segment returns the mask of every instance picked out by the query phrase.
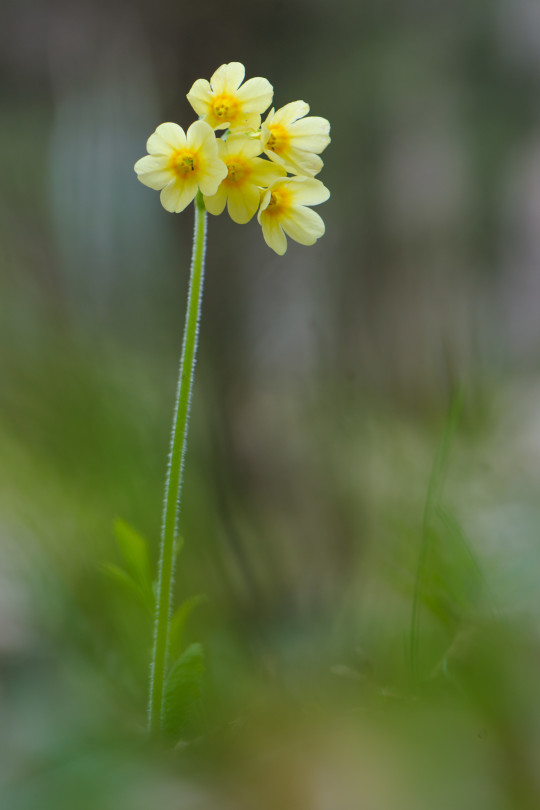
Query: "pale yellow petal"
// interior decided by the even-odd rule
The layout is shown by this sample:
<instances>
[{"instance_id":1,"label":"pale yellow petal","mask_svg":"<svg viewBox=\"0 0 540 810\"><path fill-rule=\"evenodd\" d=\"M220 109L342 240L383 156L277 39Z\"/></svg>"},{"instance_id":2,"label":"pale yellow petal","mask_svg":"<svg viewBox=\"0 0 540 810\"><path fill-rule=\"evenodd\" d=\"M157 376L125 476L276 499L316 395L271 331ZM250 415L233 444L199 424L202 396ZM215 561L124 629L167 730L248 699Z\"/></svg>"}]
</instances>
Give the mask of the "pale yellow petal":
<instances>
[{"instance_id":1,"label":"pale yellow petal","mask_svg":"<svg viewBox=\"0 0 540 810\"><path fill-rule=\"evenodd\" d=\"M211 102L212 94L210 83L204 79L199 79L195 81L187 95L188 100L195 111L199 116L203 116L207 114Z\"/></svg>"},{"instance_id":2,"label":"pale yellow petal","mask_svg":"<svg viewBox=\"0 0 540 810\"><path fill-rule=\"evenodd\" d=\"M223 160L228 153L227 146L227 142L220 138L216 138L217 147L218 149L217 154L219 159Z\"/></svg>"},{"instance_id":3,"label":"pale yellow petal","mask_svg":"<svg viewBox=\"0 0 540 810\"><path fill-rule=\"evenodd\" d=\"M312 177L321 171L324 164L321 158L313 153L295 149L289 146L284 155L279 155L271 150L264 149L264 154L273 162L283 167L290 173L303 176Z\"/></svg>"},{"instance_id":4,"label":"pale yellow petal","mask_svg":"<svg viewBox=\"0 0 540 810\"><path fill-rule=\"evenodd\" d=\"M230 156L240 155L244 158L249 159L256 157L262 152L261 143L259 137L251 137L244 133L238 133L232 132L228 137L226 142L219 140L217 145L222 144L226 149L226 154Z\"/></svg>"},{"instance_id":5,"label":"pale yellow petal","mask_svg":"<svg viewBox=\"0 0 540 810\"><path fill-rule=\"evenodd\" d=\"M258 130L260 126L261 118L260 114L256 113L246 113L239 116L235 121L229 124L231 132L254 132Z\"/></svg>"},{"instance_id":6,"label":"pale yellow petal","mask_svg":"<svg viewBox=\"0 0 540 810\"><path fill-rule=\"evenodd\" d=\"M245 224L253 217L257 210L260 200L260 191L253 185L246 183L241 189L233 187L229 188L227 206L228 212L232 220L238 224Z\"/></svg>"},{"instance_id":7,"label":"pale yellow petal","mask_svg":"<svg viewBox=\"0 0 540 810\"><path fill-rule=\"evenodd\" d=\"M223 64L215 70L210 79L210 83L212 90L212 94L220 94L224 92L225 88L226 73L227 69L227 64Z\"/></svg>"},{"instance_id":8,"label":"pale yellow petal","mask_svg":"<svg viewBox=\"0 0 540 810\"><path fill-rule=\"evenodd\" d=\"M273 162L282 167L287 168L285 160L280 156L275 153L271 150L264 149L264 154ZM291 171L295 171L293 168Z\"/></svg>"},{"instance_id":9,"label":"pale yellow petal","mask_svg":"<svg viewBox=\"0 0 540 810\"><path fill-rule=\"evenodd\" d=\"M261 194L260 209L257 218L259 223L263 222L261 219L263 215L265 210L269 204L271 197L271 192L268 188L266 191Z\"/></svg>"},{"instance_id":10,"label":"pale yellow petal","mask_svg":"<svg viewBox=\"0 0 540 810\"><path fill-rule=\"evenodd\" d=\"M252 172L249 179L256 185L265 187L270 185L279 178L286 176L286 170L281 166L270 161L259 158L253 158L251 164Z\"/></svg>"},{"instance_id":11,"label":"pale yellow petal","mask_svg":"<svg viewBox=\"0 0 540 810\"><path fill-rule=\"evenodd\" d=\"M161 190L174 176L168 165L169 158L164 156L153 156L147 155L136 162L134 169L141 183L155 190Z\"/></svg>"},{"instance_id":12,"label":"pale yellow petal","mask_svg":"<svg viewBox=\"0 0 540 810\"><path fill-rule=\"evenodd\" d=\"M287 249L287 239L279 223L276 219L263 213L260 220L264 239L267 245L275 251L279 255L283 255Z\"/></svg>"},{"instance_id":13,"label":"pale yellow petal","mask_svg":"<svg viewBox=\"0 0 540 810\"><path fill-rule=\"evenodd\" d=\"M294 122L290 128L290 134L296 148L318 153L322 152L328 145L331 139L329 135L330 127L328 120L320 117L311 116L303 120Z\"/></svg>"},{"instance_id":14,"label":"pale yellow petal","mask_svg":"<svg viewBox=\"0 0 540 810\"><path fill-rule=\"evenodd\" d=\"M275 157L280 158L275 161L286 167L291 173L300 175L313 176L319 173L324 165L322 159L317 155L312 152L306 151L289 146L284 154L280 156ZM266 154L271 154L267 150Z\"/></svg>"},{"instance_id":15,"label":"pale yellow petal","mask_svg":"<svg viewBox=\"0 0 540 810\"><path fill-rule=\"evenodd\" d=\"M163 207L168 211L174 213L178 213L184 210L192 201L195 197L197 192L197 181L190 178L189 180L183 181L179 179L172 180L161 192L160 197Z\"/></svg>"},{"instance_id":16,"label":"pale yellow petal","mask_svg":"<svg viewBox=\"0 0 540 810\"><path fill-rule=\"evenodd\" d=\"M177 123L167 122L158 126L155 131L148 139L146 146L148 152L152 155L170 155L172 151L186 147L186 136L184 130Z\"/></svg>"},{"instance_id":17,"label":"pale yellow petal","mask_svg":"<svg viewBox=\"0 0 540 810\"><path fill-rule=\"evenodd\" d=\"M293 239L303 245L312 245L325 233L325 226L323 221L319 214L311 209L303 206L293 206L286 216L282 218L281 222L284 232Z\"/></svg>"},{"instance_id":18,"label":"pale yellow petal","mask_svg":"<svg viewBox=\"0 0 540 810\"><path fill-rule=\"evenodd\" d=\"M276 111L273 119L273 123L286 126L309 113L310 108L308 104L301 100L297 101L291 102Z\"/></svg>"},{"instance_id":19,"label":"pale yellow petal","mask_svg":"<svg viewBox=\"0 0 540 810\"><path fill-rule=\"evenodd\" d=\"M245 68L240 62L232 62L230 63L221 65L214 73L210 79L210 83L215 94L218 95L222 93L234 93L243 81L245 73Z\"/></svg>"},{"instance_id":20,"label":"pale yellow petal","mask_svg":"<svg viewBox=\"0 0 540 810\"><path fill-rule=\"evenodd\" d=\"M214 131L205 121L198 120L191 125L187 132L187 144L189 148L200 151L205 156L212 157L217 155L217 143Z\"/></svg>"},{"instance_id":21,"label":"pale yellow petal","mask_svg":"<svg viewBox=\"0 0 540 810\"><path fill-rule=\"evenodd\" d=\"M205 161L204 165L201 167L201 171L197 173L197 180L200 188L203 195L211 196L215 194L220 184L228 174L228 169L224 162L216 158Z\"/></svg>"},{"instance_id":22,"label":"pale yellow petal","mask_svg":"<svg viewBox=\"0 0 540 810\"><path fill-rule=\"evenodd\" d=\"M267 116L261 127L262 130L267 130L271 126L273 122L275 117L275 113L274 108L272 108L267 115Z\"/></svg>"},{"instance_id":23,"label":"pale yellow petal","mask_svg":"<svg viewBox=\"0 0 540 810\"><path fill-rule=\"evenodd\" d=\"M294 205L315 205L326 201L330 196L330 192L321 181L314 178L296 177L292 177L284 181L287 187L291 192Z\"/></svg>"},{"instance_id":24,"label":"pale yellow petal","mask_svg":"<svg viewBox=\"0 0 540 810\"><path fill-rule=\"evenodd\" d=\"M244 110L248 112L253 112L262 113L268 108L272 101L273 93L273 88L269 81L261 77L256 77L248 80L241 86L237 92L237 96L242 103Z\"/></svg>"},{"instance_id":25,"label":"pale yellow petal","mask_svg":"<svg viewBox=\"0 0 540 810\"><path fill-rule=\"evenodd\" d=\"M208 212L213 215L220 215L223 211L227 202L227 187L223 184L218 187L217 193L212 196L203 195L205 206Z\"/></svg>"}]
</instances>

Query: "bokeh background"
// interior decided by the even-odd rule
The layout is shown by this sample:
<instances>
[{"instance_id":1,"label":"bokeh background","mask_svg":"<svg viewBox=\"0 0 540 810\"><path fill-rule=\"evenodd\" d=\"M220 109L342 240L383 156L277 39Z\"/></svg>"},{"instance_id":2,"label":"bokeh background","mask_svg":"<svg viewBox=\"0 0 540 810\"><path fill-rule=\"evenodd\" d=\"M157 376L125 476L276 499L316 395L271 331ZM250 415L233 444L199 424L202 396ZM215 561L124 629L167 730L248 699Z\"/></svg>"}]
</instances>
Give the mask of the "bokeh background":
<instances>
[{"instance_id":1,"label":"bokeh background","mask_svg":"<svg viewBox=\"0 0 540 810\"><path fill-rule=\"evenodd\" d=\"M123 0L3 0L0 16L0 747L1 810L196 808L328 810L456 810L533 810L540 805L540 7L535 0L277 0L273 4ZM311 249L291 243L283 259L266 248L256 221L239 227L225 217L210 218L205 298L181 526L185 541L177 576L178 599L205 594L185 629L185 643L202 642L207 669L197 714L186 719L173 752L158 751L143 740L151 624L142 607L104 574L103 563L122 564L113 526L120 517L147 539L153 562L157 557L163 482L187 287L193 213L167 214L154 193L137 182L132 168L157 124L170 119L186 127L195 117L185 97L193 81L236 59L274 84L276 107L301 97L333 125L321 178L333 194L320 210L328 233Z\"/></svg>"}]
</instances>

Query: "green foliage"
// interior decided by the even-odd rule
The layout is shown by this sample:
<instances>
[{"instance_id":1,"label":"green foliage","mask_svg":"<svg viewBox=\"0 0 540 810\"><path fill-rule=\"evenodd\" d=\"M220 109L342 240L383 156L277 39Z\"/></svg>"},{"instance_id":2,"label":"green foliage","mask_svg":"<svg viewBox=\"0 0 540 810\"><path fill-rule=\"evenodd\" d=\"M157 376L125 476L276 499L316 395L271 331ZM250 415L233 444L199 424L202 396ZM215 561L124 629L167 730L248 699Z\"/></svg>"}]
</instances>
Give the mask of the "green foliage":
<instances>
[{"instance_id":1,"label":"green foliage","mask_svg":"<svg viewBox=\"0 0 540 810\"><path fill-rule=\"evenodd\" d=\"M117 519L114 525L115 536L126 565L127 571L112 563L106 563L101 566L102 570L118 585L133 596L147 609L149 613L153 614L155 602L153 583L152 569L146 541L137 531L124 521Z\"/></svg>"},{"instance_id":2,"label":"green foliage","mask_svg":"<svg viewBox=\"0 0 540 810\"><path fill-rule=\"evenodd\" d=\"M473 618L480 602L486 594L486 585L481 569L469 541L455 516L447 509L440 507L436 511L433 520L429 571L424 590L424 600L431 608L434 614L447 626L455 631L462 621Z\"/></svg>"},{"instance_id":3,"label":"green foliage","mask_svg":"<svg viewBox=\"0 0 540 810\"><path fill-rule=\"evenodd\" d=\"M422 629L418 618L417 630L422 632L425 649L420 657L418 640L416 644L417 658L415 662L417 677L435 674L440 671L446 672L448 660L453 656L462 636L467 634L479 615L484 612L487 590L483 575L470 544L454 516L440 506L434 513L427 534L429 552L425 560L418 595L426 614L425 625Z\"/></svg>"},{"instance_id":4,"label":"green foliage","mask_svg":"<svg viewBox=\"0 0 540 810\"><path fill-rule=\"evenodd\" d=\"M152 612L153 600L149 602L148 595L141 587L139 583L122 568L112 563L103 563L100 568L112 581L127 593L131 595L150 612Z\"/></svg>"},{"instance_id":5,"label":"green foliage","mask_svg":"<svg viewBox=\"0 0 540 810\"><path fill-rule=\"evenodd\" d=\"M194 643L189 646L170 668L165 682L163 718L163 728L165 733L173 737L193 734L195 729L199 724L202 707L202 682L205 671L204 653L200 644Z\"/></svg>"},{"instance_id":6,"label":"green foliage","mask_svg":"<svg viewBox=\"0 0 540 810\"><path fill-rule=\"evenodd\" d=\"M174 656L175 651L179 652L181 648L184 630L187 620L195 608L199 605L207 601L207 597L203 594L198 594L184 600L174 614L171 621L169 644L172 655Z\"/></svg>"},{"instance_id":7,"label":"green foliage","mask_svg":"<svg viewBox=\"0 0 540 810\"><path fill-rule=\"evenodd\" d=\"M204 668L204 659L200 644L192 644L182 653L183 636L186 624L194 609L206 600L206 595L198 594L183 600L171 619L169 645L171 657L174 662L168 673L165 690L164 717L164 729L167 734L176 736L193 727L200 712L201 684ZM134 528L118 518L114 525L115 536L125 564L125 569L113 563L102 564L101 569L115 585L141 605L151 618L155 618L155 586L147 542ZM182 537L175 542L175 555L179 554L183 545Z\"/></svg>"},{"instance_id":8,"label":"green foliage","mask_svg":"<svg viewBox=\"0 0 540 810\"><path fill-rule=\"evenodd\" d=\"M128 524L121 519L117 519L114 525L115 535L127 566L135 580L141 583L142 586L151 588L152 580L152 573L150 560L145 539L139 534Z\"/></svg>"},{"instance_id":9,"label":"green foliage","mask_svg":"<svg viewBox=\"0 0 540 810\"><path fill-rule=\"evenodd\" d=\"M430 477L424 510L420 550L416 574L412 606L409 649L411 676L414 690L417 686L420 673L419 651L420 637L421 606L428 604L443 621L448 621L452 603L444 592L446 579L442 570L437 571L434 563L436 547L440 551L441 545L436 542L440 534L436 528L437 517L440 513L440 506L450 449L457 427L462 406L463 392L459 391L451 400L442 436L435 457ZM442 559L439 553L438 560Z\"/></svg>"}]
</instances>

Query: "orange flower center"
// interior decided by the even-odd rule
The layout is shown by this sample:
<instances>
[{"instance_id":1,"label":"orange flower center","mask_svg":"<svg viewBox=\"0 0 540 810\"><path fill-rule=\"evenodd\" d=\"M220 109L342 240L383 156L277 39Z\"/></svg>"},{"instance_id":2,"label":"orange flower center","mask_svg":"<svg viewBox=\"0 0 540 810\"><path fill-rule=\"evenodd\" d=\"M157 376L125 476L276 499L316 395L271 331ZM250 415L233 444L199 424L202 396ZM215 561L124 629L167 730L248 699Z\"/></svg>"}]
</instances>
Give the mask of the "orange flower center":
<instances>
[{"instance_id":1,"label":"orange flower center","mask_svg":"<svg viewBox=\"0 0 540 810\"><path fill-rule=\"evenodd\" d=\"M222 94L217 96L212 100L211 107L211 113L218 123L232 123L237 116L239 111L239 105L236 99L228 94Z\"/></svg>"},{"instance_id":2,"label":"orange flower center","mask_svg":"<svg viewBox=\"0 0 540 810\"><path fill-rule=\"evenodd\" d=\"M240 186L247 180L251 172L250 168L245 160L237 156L225 160L228 170L228 175L225 179L225 184L229 186Z\"/></svg>"},{"instance_id":3,"label":"orange flower center","mask_svg":"<svg viewBox=\"0 0 540 810\"><path fill-rule=\"evenodd\" d=\"M197 156L192 150L186 149L181 149L174 152L170 160L170 167L178 177L185 178L197 170L198 166Z\"/></svg>"},{"instance_id":4,"label":"orange flower center","mask_svg":"<svg viewBox=\"0 0 540 810\"><path fill-rule=\"evenodd\" d=\"M271 193L270 200L265 212L272 217L280 217L290 208L291 200L291 194L289 190L285 188L274 189Z\"/></svg>"},{"instance_id":5,"label":"orange flower center","mask_svg":"<svg viewBox=\"0 0 540 810\"><path fill-rule=\"evenodd\" d=\"M265 148L279 155L280 154L285 151L290 141L290 136L286 129L283 125L277 124L270 127L270 135L266 143Z\"/></svg>"}]
</instances>

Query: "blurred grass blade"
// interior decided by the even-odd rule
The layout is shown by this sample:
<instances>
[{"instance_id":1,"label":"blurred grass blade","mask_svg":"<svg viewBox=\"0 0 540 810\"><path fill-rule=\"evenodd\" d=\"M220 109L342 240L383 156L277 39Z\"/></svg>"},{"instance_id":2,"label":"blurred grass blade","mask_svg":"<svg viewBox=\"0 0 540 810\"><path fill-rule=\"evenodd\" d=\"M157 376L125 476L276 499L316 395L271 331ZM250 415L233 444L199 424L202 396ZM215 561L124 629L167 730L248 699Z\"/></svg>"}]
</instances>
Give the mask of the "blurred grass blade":
<instances>
[{"instance_id":1,"label":"blurred grass blade","mask_svg":"<svg viewBox=\"0 0 540 810\"><path fill-rule=\"evenodd\" d=\"M463 401L463 390L461 386L451 397L447 416L442 436L437 449L430 476L422 523L421 542L414 587L411 616L409 650L409 659L413 691L417 690L419 675L420 605L422 595L425 590L431 548L433 537L433 522L442 494L450 449L460 417Z\"/></svg>"}]
</instances>

